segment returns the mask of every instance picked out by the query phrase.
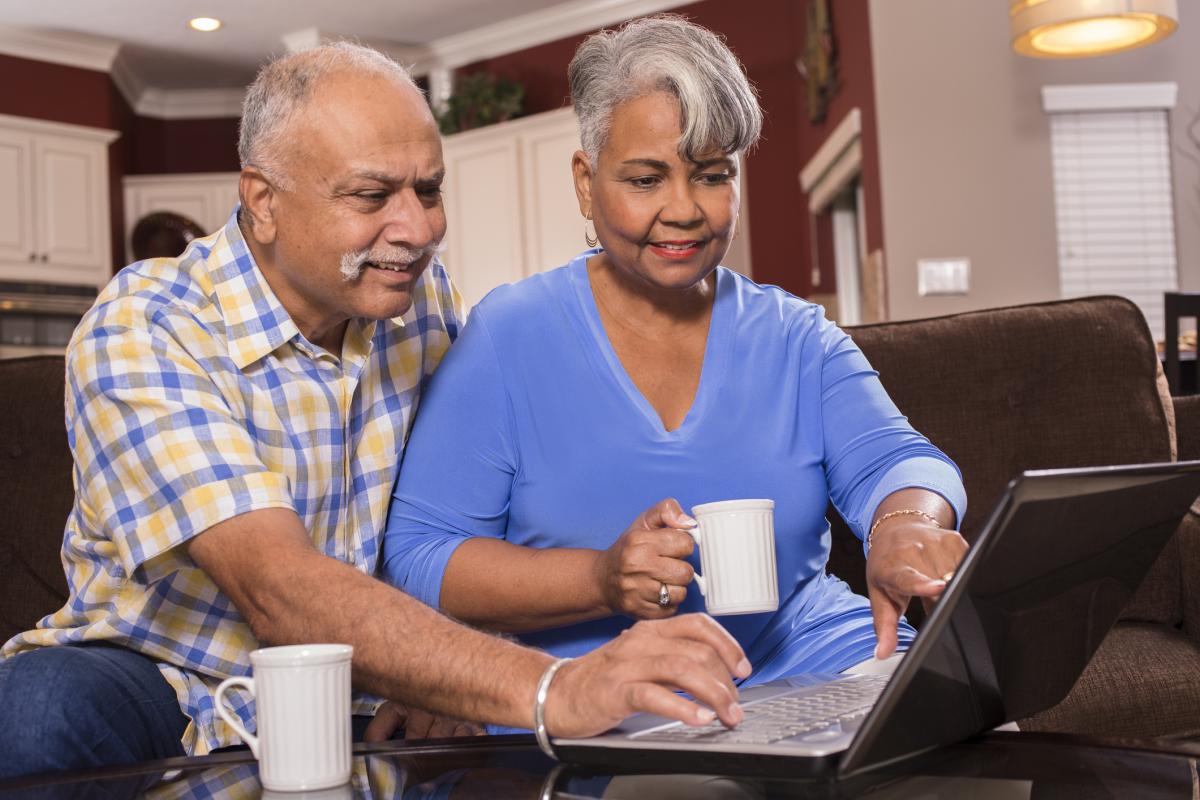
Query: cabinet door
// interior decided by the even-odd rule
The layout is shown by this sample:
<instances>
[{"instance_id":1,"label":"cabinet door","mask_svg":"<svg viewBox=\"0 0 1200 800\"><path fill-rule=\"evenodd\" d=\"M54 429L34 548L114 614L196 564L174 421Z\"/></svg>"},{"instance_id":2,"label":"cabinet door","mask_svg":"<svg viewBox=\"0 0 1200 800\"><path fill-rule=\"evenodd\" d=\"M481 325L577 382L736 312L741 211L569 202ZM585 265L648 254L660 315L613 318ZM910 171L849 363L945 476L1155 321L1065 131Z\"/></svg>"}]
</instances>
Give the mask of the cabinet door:
<instances>
[{"instance_id":1,"label":"cabinet door","mask_svg":"<svg viewBox=\"0 0 1200 800\"><path fill-rule=\"evenodd\" d=\"M111 257L108 205L107 150L105 144L40 134L34 140L34 172L38 180L35 205L39 262L48 262L47 272L77 272L79 279L94 283L103 283L108 276Z\"/></svg>"},{"instance_id":2,"label":"cabinet door","mask_svg":"<svg viewBox=\"0 0 1200 800\"><path fill-rule=\"evenodd\" d=\"M27 264L38 256L34 240L32 169L32 139L26 134L0 130L0 262L13 262L17 264Z\"/></svg>"},{"instance_id":3,"label":"cabinet door","mask_svg":"<svg viewBox=\"0 0 1200 800\"><path fill-rule=\"evenodd\" d=\"M520 187L517 138L504 135L494 136L471 133L468 141L447 140L444 152L446 171L444 202L447 220L446 250L441 256L468 307L473 306L493 287L524 278Z\"/></svg>"},{"instance_id":4,"label":"cabinet door","mask_svg":"<svg viewBox=\"0 0 1200 800\"><path fill-rule=\"evenodd\" d=\"M577 125L572 109L565 109L544 115L544 120L524 132L521 138L521 154L525 239L527 250L526 275L562 266L587 247L585 240L585 220L581 214L575 193L571 167L572 156L580 147Z\"/></svg>"}]
</instances>

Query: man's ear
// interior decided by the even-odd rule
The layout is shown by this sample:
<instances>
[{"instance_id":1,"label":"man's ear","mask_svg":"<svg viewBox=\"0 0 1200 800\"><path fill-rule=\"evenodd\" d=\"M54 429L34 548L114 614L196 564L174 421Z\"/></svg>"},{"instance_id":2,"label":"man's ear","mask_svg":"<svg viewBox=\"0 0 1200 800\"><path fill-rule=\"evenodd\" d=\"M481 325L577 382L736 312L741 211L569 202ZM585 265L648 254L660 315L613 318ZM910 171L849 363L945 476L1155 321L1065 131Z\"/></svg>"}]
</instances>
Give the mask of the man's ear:
<instances>
[{"instance_id":1,"label":"man's ear","mask_svg":"<svg viewBox=\"0 0 1200 800\"><path fill-rule=\"evenodd\" d=\"M592 202L591 185L593 176L592 167L586 154L582 151L576 151L573 155L571 164L575 190L581 214L587 219L592 219Z\"/></svg>"},{"instance_id":2,"label":"man's ear","mask_svg":"<svg viewBox=\"0 0 1200 800\"><path fill-rule=\"evenodd\" d=\"M275 205L275 189L258 167L248 166L241 171L239 182L239 193L243 211L251 234L256 242L261 245L269 245L273 243L276 235Z\"/></svg>"}]
</instances>

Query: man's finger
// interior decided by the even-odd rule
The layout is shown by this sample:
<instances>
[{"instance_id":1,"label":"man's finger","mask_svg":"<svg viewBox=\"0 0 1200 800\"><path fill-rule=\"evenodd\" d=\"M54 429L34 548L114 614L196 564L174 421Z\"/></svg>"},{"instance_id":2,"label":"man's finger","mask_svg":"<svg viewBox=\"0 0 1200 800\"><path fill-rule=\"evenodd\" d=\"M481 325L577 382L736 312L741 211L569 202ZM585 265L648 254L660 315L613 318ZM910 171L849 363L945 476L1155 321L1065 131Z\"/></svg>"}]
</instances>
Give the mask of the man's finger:
<instances>
[{"instance_id":1,"label":"man's finger","mask_svg":"<svg viewBox=\"0 0 1200 800\"><path fill-rule=\"evenodd\" d=\"M710 709L705 708L661 686L651 683L636 685L630 712L644 711L695 726L707 725L716 719L715 713Z\"/></svg>"},{"instance_id":2,"label":"man's finger","mask_svg":"<svg viewBox=\"0 0 1200 800\"><path fill-rule=\"evenodd\" d=\"M745 678L750 675L752 668L737 640L727 631L706 614L700 613L691 613L654 623L658 627L657 634L671 637L690 638L706 644L715 650L729 672L740 678Z\"/></svg>"}]
</instances>

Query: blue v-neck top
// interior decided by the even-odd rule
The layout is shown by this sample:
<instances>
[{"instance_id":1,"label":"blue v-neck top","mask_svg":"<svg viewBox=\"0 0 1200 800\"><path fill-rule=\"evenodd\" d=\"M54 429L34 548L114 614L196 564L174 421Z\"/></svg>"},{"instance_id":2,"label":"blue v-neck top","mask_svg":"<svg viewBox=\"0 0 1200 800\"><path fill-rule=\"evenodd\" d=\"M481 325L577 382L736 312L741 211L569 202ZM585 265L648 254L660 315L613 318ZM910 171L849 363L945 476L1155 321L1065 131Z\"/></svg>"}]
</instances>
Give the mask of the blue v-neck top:
<instances>
[{"instance_id":1,"label":"blue v-neck top","mask_svg":"<svg viewBox=\"0 0 1200 800\"><path fill-rule=\"evenodd\" d=\"M962 519L966 498L957 467L901 416L858 347L817 306L719 267L702 373L694 401L681 426L670 432L625 371L603 329L586 270L587 251L564 267L494 290L475 308L423 397L397 482L383 545L384 574L389 581L436 608L446 566L455 548L472 536L496 537L527 547L608 548L643 510L666 497L676 497L685 510L704 502L742 498L774 498L780 607L776 612L718 618L745 648L759 680L802 671L838 671L870 657L875 644L867 601L823 573L831 542L826 507L831 500L862 539L881 500L898 489L923 486L944 496ZM607 641L633 623L628 617L613 617L519 636L523 641L563 656L579 655ZM681 611L703 610L703 600L693 584ZM900 643L911 640L912 630L904 626Z\"/></svg>"}]
</instances>

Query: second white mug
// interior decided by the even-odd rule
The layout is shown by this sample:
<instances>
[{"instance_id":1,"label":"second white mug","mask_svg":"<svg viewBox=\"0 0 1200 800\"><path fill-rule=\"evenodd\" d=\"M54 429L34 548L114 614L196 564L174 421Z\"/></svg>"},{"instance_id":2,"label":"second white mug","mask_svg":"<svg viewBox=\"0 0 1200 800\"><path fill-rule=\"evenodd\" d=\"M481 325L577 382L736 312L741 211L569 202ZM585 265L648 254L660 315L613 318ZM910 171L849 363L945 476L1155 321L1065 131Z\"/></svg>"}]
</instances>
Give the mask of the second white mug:
<instances>
[{"instance_id":1,"label":"second white mug","mask_svg":"<svg viewBox=\"0 0 1200 800\"><path fill-rule=\"evenodd\" d=\"M351 770L351 668L352 646L343 644L310 644L263 648L250 653L253 678L236 677L225 680L218 687L215 698L216 708L222 719L237 731L259 762L259 779L265 790L298 791L325 789L349 782ZM236 685L255 696L257 736L250 734L223 701L224 694Z\"/></svg>"},{"instance_id":2,"label":"second white mug","mask_svg":"<svg viewBox=\"0 0 1200 800\"><path fill-rule=\"evenodd\" d=\"M730 615L768 612L778 609L778 585L773 524L774 501L767 499L746 499L715 502L693 506L692 513L699 525L689 531L700 550L701 571L695 575L696 584L704 598L707 612L713 615Z\"/></svg>"}]
</instances>

